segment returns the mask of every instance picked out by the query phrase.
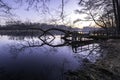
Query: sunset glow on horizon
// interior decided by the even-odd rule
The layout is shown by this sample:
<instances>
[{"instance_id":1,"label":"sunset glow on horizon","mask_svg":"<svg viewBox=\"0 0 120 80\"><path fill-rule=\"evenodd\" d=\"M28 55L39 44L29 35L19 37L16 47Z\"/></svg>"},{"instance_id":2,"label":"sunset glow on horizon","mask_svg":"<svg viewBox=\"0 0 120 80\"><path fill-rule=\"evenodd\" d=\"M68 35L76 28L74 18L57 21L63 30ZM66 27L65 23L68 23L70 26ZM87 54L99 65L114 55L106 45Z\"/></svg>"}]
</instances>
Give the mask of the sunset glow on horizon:
<instances>
[{"instance_id":1,"label":"sunset glow on horizon","mask_svg":"<svg viewBox=\"0 0 120 80\"><path fill-rule=\"evenodd\" d=\"M25 10L27 9L27 5L25 4L24 4L17 6L17 8L12 10L12 13L16 15L15 18L13 15L13 19L15 20L19 20L23 22L30 21L30 22L43 23L47 23L47 24L51 23L52 20L56 21L55 23L59 24L63 24L65 25L67 24L69 26L81 28L85 26L95 25L94 24L94 22L92 21L80 21L76 23L74 23L75 20L80 19L84 19L85 15L83 14L84 15L76 14L75 11L76 9L80 9L80 6L78 4L78 0L65 0L64 12L65 18L64 17L64 22L60 21L62 20L57 20L60 19L61 4L61 0L50 0L50 2L46 3L47 7L49 8L49 12L46 12L44 15L42 12L42 8L39 12L34 9L35 8L30 8L29 10ZM12 2L15 0L6 0L6 4L7 2L8 4L16 7L17 3L16 5L15 2ZM5 20L1 20L1 23L4 24L5 22L11 20L9 19Z\"/></svg>"}]
</instances>

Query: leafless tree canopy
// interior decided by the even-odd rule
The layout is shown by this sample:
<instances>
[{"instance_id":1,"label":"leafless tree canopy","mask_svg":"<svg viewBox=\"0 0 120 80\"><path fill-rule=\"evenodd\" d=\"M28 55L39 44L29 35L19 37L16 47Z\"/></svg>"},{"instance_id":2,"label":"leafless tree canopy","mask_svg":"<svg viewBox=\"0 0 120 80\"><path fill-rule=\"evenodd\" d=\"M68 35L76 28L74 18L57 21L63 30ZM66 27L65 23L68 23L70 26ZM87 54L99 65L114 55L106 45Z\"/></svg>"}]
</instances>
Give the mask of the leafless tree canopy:
<instances>
[{"instance_id":1,"label":"leafless tree canopy","mask_svg":"<svg viewBox=\"0 0 120 80\"><path fill-rule=\"evenodd\" d=\"M10 11L11 7L2 0L0 0L0 10L6 13L9 11Z\"/></svg>"},{"instance_id":2,"label":"leafless tree canopy","mask_svg":"<svg viewBox=\"0 0 120 80\"><path fill-rule=\"evenodd\" d=\"M96 24L97 25L100 27L101 27L107 31L108 31L108 28L112 28L117 29L115 27L116 23L115 25L115 20L114 11L113 4L112 0L80 0L78 4L80 5L81 9L80 10L76 10L77 13L81 14L85 14L88 15L84 18L87 20L93 20ZM78 19L77 22L82 20L80 19Z\"/></svg>"}]
</instances>

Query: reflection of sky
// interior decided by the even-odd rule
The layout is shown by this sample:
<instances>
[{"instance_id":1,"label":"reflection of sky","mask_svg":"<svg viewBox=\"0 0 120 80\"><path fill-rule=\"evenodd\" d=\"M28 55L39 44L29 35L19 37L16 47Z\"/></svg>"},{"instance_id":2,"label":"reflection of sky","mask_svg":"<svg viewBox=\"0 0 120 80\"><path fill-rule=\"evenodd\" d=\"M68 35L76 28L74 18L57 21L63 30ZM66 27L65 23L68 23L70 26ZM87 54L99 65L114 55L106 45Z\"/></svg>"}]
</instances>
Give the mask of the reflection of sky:
<instances>
[{"instance_id":1,"label":"reflection of sky","mask_svg":"<svg viewBox=\"0 0 120 80\"><path fill-rule=\"evenodd\" d=\"M4 36L0 38L0 43L3 45L0 45L0 67L4 68L7 74L9 72L8 76L9 75L13 75L12 72L16 75L16 73L15 72L19 73L19 71L23 70L27 72L25 73L29 74L29 71L32 75L33 74L32 71L37 74L37 72L41 74L39 77L44 74L49 75L53 75L55 77L60 77L59 74L61 74L61 70L63 69L64 71L68 70L72 70L76 69L79 65L79 64L75 58L74 59L73 54L71 50L65 50L69 48L65 47L59 48L54 48L47 46L46 45L42 47L38 47L26 48L25 50L21 51L20 52L16 50L22 43L27 43L28 40L29 41L32 41L32 39L29 39L25 38L27 41L21 41L21 42L18 40L9 40L9 38L5 36L4 38ZM45 76L50 78L52 77L50 76ZM41 79L44 80L49 80L47 79ZM53 80L57 80L55 79L50 79ZM37 39L33 38L36 40L39 40ZM3 74L1 73L1 75L5 75ZM1 72L1 68L0 70ZM50 73L49 71L50 69ZM22 74L24 74L23 72Z\"/></svg>"},{"instance_id":2,"label":"reflection of sky","mask_svg":"<svg viewBox=\"0 0 120 80\"><path fill-rule=\"evenodd\" d=\"M34 44L38 45L38 40L40 43L40 44L42 43L39 38L28 38L26 37L22 40L18 40L18 38L17 37L13 38L10 38L10 36L1 36L0 39L0 69L1 71L1 67L5 69L6 72L9 72L10 70L10 74L12 75L14 74L11 74L12 71L15 75L14 71L17 71L17 73L21 72L21 70L25 70L27 74L28 73L34 71L35 73L40 72L38 73L44 74L44 71L46 75L52 75L55 77L57 76L61 77L58 75L61 74L62 71L61 70L65 71L64 72L68 70L72 70L79 69L81 66L82 68L82 61L87 54L88 56L89 51L85 51L82 53L73 53L71 46L53 47L46 45L45 45L41 47L27 47L22 49L24 50L19 51L20 48L26 46L28 46ZM95 62L97 58L98 59L100 55L96 53L95 53L89 57L87 59L92 58L91 62ZM58 36L57 35L55 42L61 42ZM50 79L53 80L57 80L55 79ZM50 70L51 72L48 71ZM47 80L49 79L44 79ZM52 76L48 76L50 77Z\"/></svg>"},{"instance_id":3,"label":"reflection of sky","mask_svg":"<svg viewBox=\"0 0 120 80\"><path fill-rule=\"evenodd\" d=\"M40 22L44 23L45 22L49 23L49 20L52 19L58 18L60 15L61 14L57 11L61 11L61 0L49 0L51 1L46 3L49 8L50 12L50 14L41 14L41 10L40 12L35 11L32 7L29 11L26 11L27 5L25 4L17 6L19 5L12 1L16 1L14 0L6 0L6 4L7 3L11 6L12 6L16 8L17 7L18 9L13 10L13 14L14 13L18 16L17 19L17 20L28 21L36 22ZM66 4L65 5L64 11L65 15L67 15L66 19L65 17L65 22L69 22L69 24L72 24L74 20L79 19L77 18L83 19L83 17L84 15L75 14L75 11L73 11L80 8L80 6L78 6L78 0L65 0ZM87 26L91 23L89 22L80 22L82 23L78 23L73 26L79 26L84 25L82 26Z\"/></svg>"}]
</instances>

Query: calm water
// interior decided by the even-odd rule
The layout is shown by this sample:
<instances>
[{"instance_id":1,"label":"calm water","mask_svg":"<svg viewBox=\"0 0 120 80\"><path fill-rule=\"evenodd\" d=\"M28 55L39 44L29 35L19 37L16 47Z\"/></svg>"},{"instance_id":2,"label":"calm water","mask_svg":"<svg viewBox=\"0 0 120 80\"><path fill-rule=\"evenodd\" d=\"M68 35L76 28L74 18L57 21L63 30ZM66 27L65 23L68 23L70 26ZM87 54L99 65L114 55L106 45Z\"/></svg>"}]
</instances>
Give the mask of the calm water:
<instances>
[{"instance_id":1,"label":"calm water","mask_svg":"<svg viewBox=\"0 0 120 80\"><path fill-rule=\"evenodd\" d=\"M0 36L0 80L63 80L64 78L64 73L68 71L69 70L76 70L81 68L85 66L83 66L83 61L86 57L90 62L94 63L98 58L99 60L100 53L98 52L100 48L96 48L94 47L100 46L97 44L90 44L89 47L90 50L85 50L88 49L88 45L81 47L74 48L74 46L68 45L54 47L52 46L66 43L62 39L61 41L60 36L56 36L54 40L49 36L48 36L46 41L43 36L43 38L41 38L43 41L36 37L22 37L4 36ZM94 48L95 48L95 51L91 50ZM89 55L87 54L92 53ZM43 42L44 41L46 42Z\"/></svg>"}]
</instances>

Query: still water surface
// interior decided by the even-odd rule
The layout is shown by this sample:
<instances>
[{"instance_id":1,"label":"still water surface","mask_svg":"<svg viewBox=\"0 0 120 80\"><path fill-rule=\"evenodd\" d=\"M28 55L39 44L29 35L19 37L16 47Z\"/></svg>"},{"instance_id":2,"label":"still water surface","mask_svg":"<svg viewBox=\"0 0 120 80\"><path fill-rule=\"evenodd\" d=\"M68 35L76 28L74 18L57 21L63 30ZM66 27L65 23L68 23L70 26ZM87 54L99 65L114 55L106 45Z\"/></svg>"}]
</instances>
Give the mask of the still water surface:
<instances>
[{"instance_id":1,"label":"still water surface","mask_svg":"<svg viewBox=\"0 0 120 80\"><path fill-rule=\"evenodd\" d=\"M89 47L90 50L85 50L81 51L81 48L82 47L78 47L77 50L80 50L76 53L74 53L73 48L71 45L67 45L55 47L45 44L37 37L22 37L4 36L0 36L0 80L63 80L64 73L71 70L72 71L79 69L83 67L83 61L86 57L90 62L94 63L100 57L100 53L96 52L100 48L96 48L95 51L92 51L93 48L100 45L97 44L90 44ZM53 45L62 44L64 43L64 41L60 39L60 36L56 36L56 38L52 41L48 39L49 44ZM82 48L87 49L88 47L88 45L84 46ZM90 51L92 53L89 55Z\"/></svg>"}]
</instances>

